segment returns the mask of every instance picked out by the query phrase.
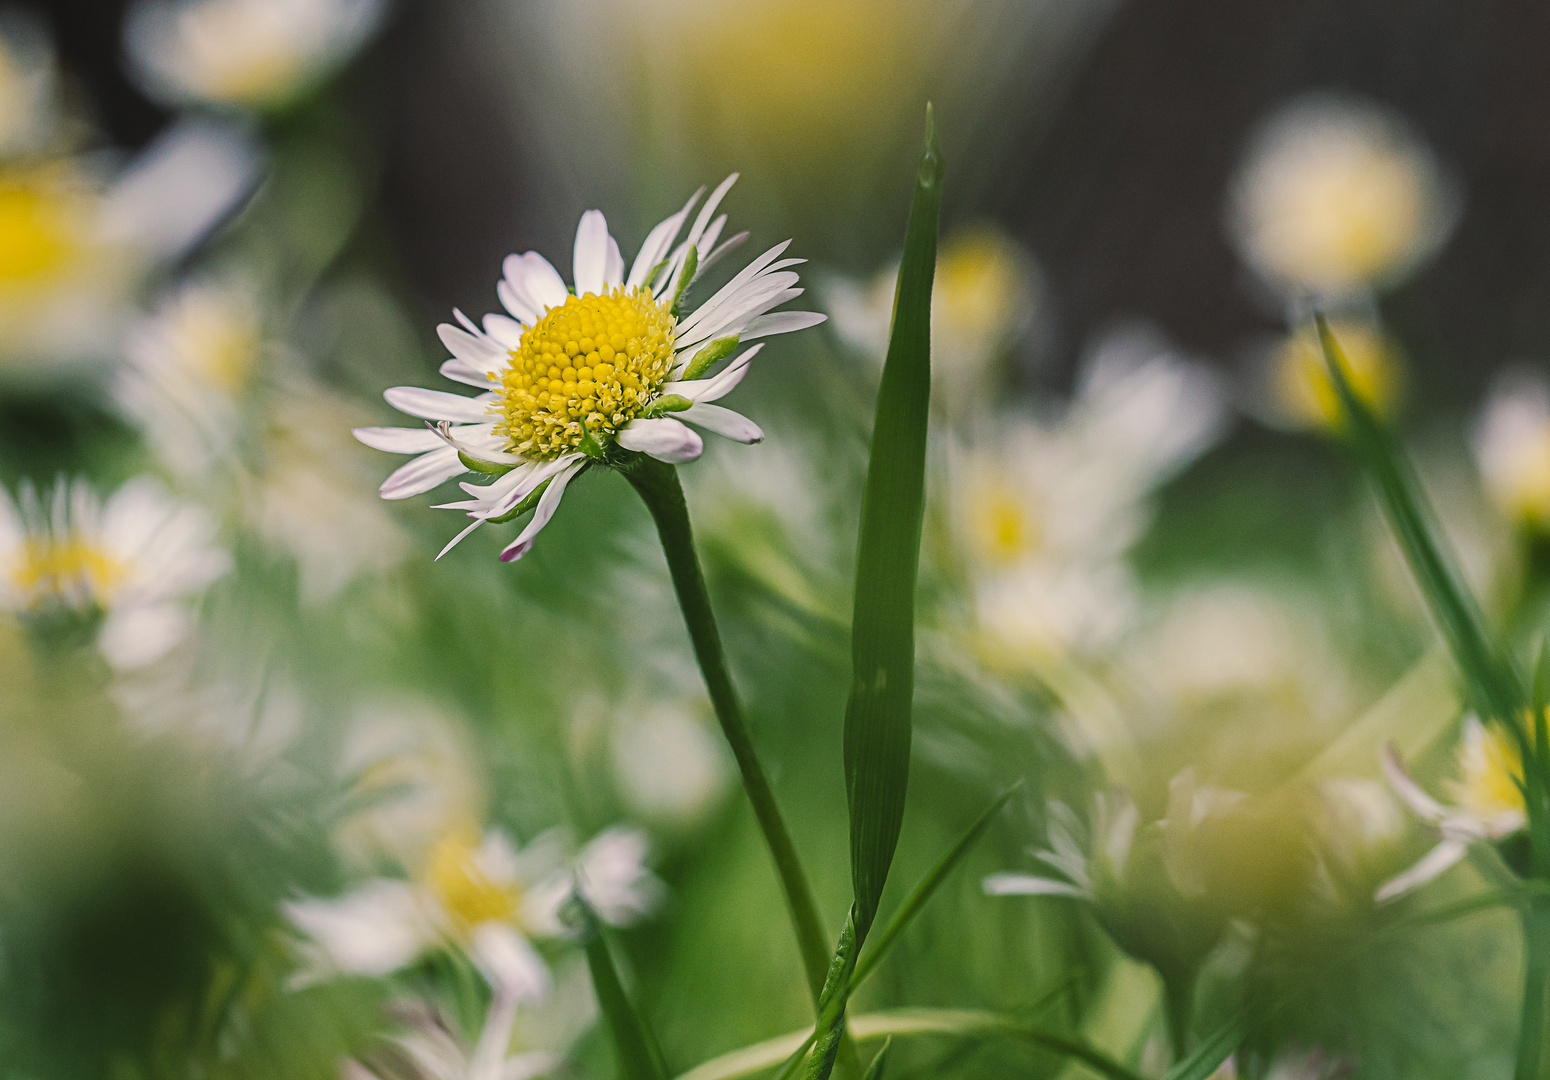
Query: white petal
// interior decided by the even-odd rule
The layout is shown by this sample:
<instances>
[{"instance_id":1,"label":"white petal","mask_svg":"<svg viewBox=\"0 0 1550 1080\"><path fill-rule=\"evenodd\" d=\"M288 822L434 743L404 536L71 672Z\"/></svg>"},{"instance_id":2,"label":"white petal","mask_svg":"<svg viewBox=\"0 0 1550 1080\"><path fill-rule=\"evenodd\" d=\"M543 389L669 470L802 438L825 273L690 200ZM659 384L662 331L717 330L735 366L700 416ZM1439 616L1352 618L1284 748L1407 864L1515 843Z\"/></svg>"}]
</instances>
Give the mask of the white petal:
<instances>
[{"instance_id":1,"label":"white petal","mask_svg":"<svg viewBox=\"0 0 1550 1080\"><path fill-rule=\"evenodd\" d=\"M999 873L987 876L983 881L982 886L985 894L993 896L1034 895L1056 896L1086 899L1086 895L1078 888L1068 883L1026 874Z\"/></svg>"},{"instance_id":2,"label":"white petal","mask_svg":"<svg viewBox=\"0 0 1550 1080\"><path fill-rule=\"evenodd\" d=\"M470 939L470 956L493 989L514 1001L536 1001L546 996L550 987L550 976L547 966L524 936L508 923L487 921L473 928Z\"/></svg>"},{"instance_id":3,"label":"white petal","mask_svg":"<svg viewBox=\"0 0 1550 1080\"><path fill-rule=\"evenodd\" d=\"M721 371L707 379L668 383L663 386L663 393L674 393L697 402L718 400L737 386L747 374L751 360L764 346L760 343L737 356Z\"/></svg>"},{"instance_id":4,"label":"white petal","mask_svg":"<svg viewBox=\"0 0 1550 1080\"><path fill-rule=\"evenodd\" d=\"M311 939L314 957L325 974L351 974L381 978L409 964L435 940L435 929L412 885L401 881L379 879L337 899L292 901L281 905L288 920Z\"/></svg>"},{"instance_id":5,"label":"white petal","mask_svg":"<svg viewBox=\"0 0 1550 1080\"><path fill-rule=\"evenodd\" d=\"M486 333L507 351L519 347L524 327L520 321L495 313L484 315L483 324Z\"/></svg>"},{"instance_id":6,"label":"white petal","mask_svg":"<svg viewBox=\"0 0 1550 1080\"><path fill-rule=\"evenodd\" d=\"M737 412L714 404L696 403L687 410L677 414L681 419L704 429L745 444L760 442L765 436L757 424Z\"/></svg>"},{"instance_id":7,"label":"white petal","mask_svg":"<svg viewBox=\"0 0 1550 1080\"><path fill-rule=\"evenodd\" d=\"M607 258L609 237L605 216L599 210L588 210L581 217L576 234L573 255L573 278L576 295L599 294L603 291Z\"/></svg>"},{"instance_id":8,"label":"white petal","mask_svg":"<svg viewBox=\"0 0 1550 1080\"><path fill-rule=\"evenodd\" d=\"M696 459L703 451L703 443L698 435L679 421L669 418L635 419L618 433L618 444L626 449L642 452L667 463L680 463Z\"/></svg>"},{"instance_id":9,"label":"white petal","mask_svg":"<svg viewBox=\"0 0 1550 1080\"><path fill-rule=\"evenodd\" d=\"M1390 743L1386 745L1380 756L1380 764L1385 777L1397 795L1412 808L1414 812L1424 820L1436 825L1449 815L1448 810L1423 790L1406 771L1394 745Z\"/></svg>"},{"instance_id":10,"label":"white petal","mask_svg":"<svg viewBox=\"0 0 1550 1080\"><path fill-rule=\"evenodd\" d=\"M584 462L578 461L555 476L540 498L532 518L519 536L500 553L500 560L510 562L520 558L530 550L538 533L545 527L557 508L569 482L583 466Z\"/></svg>"},{"instance_id":11,"label":"white petal","mask_svg":"<svg viewBox=\"0 0 1550 1080\"><path fill-rule=\"evenodd\" d=\"M797 279L795 273L783 272L771 275L747 286L742 294L730 300L707 319L679 335L678 348L689 348L698 342L742 332L754 318L778 306L803 294L804 289L791 287Z\"/></svg>"},{"instance_id":12,"label":"white petal","mask_svg":"<svg viewBox=\"0 0 1550 1080\"><path fill-rule=\"evenodd\" d=\"M188 610L180 604L171 601L147 605L117 606L105 619L98 633L98 647L110 664L119 671L129 671L143 667L160 658L187 636L192 621Z\"/></svg>"},{"instance_id":13,"label":"white petal","mask_svg":"<svg viewBox=\"0 0 1550 1080\"><path fill-rule=\"evenodd\" d=\"M711 250L710 254L702 260L701 267L702 271L709 269L730 253L740 247L752 235L746 230L734 235ZM712 231L719 234L720 226L725 223L723 219L712 226Z\"/></svg>"},{"instance_id":14,"label":"white petal","mask_svg":"<svg viewBox=\"0 0 1550 1080\"><path fill-rule=\"evenodd\" d=\"M626 281L626 285L632 287L646 285L646 276L671 250L673 242L692 208L705 189L700 188L691 197L682 210L666 219L653 228L643 243Z\"/></svg>"},{"instance_id":15,"label":"white petal","mask_svg":"<svg viewBox=\"0 0 1550 1080\"><path fill-rule=\"evenodd\" d=\"M689 244L699 244L706 233L706 229L722 200L739 177L739 174L734 172L724 179L713 192L702 208L686 239Z\"/></svg>"},{"instance_id":16,"label":"white petal","mask_svg":"<svg viewBox=\"0 0 1550 1080\"><path fill-rule=\"evenodd\" d=\"M739 292L778 258L792 241L788 240L764 253L742 270L698 309L684 320L679 332L686 330L708 315L713 313L716 307L724 303Z\"/></svg>"},{"instance_id":17,"label":"white petal","mask_svg":"<svg viewBox=\"0 0 1550 1080\"><path fill-rule=\"evenodd\" d=\"M438 325L437 333L444 346L456 357L466 361L473 367L480 370L490 370L505 366L508 352L492 339L480 333L476 334L444 322Z\"/></svg>"},{"instance_id":18,"label":"white petal","mask_svg":"<svg viewBox=\"0 0 1550 1080\"><path fill-rule=\"evenodd\" d=\"M405 499L431 490L452 477L467 471L454 449L443 444L435 450L421 455L398 469L385 480L379 489L382 498L392 500Z\"/></svg>"},{"instance_id":19,"label":"white petal","mask_svg":"<svg viewBox=\"0 0 1550 1080\"><path fill-rule=\"evenodd\" d=\"M473 397L416 387L402 386L388 389L383 396L391 406L406 414L433 420L447 420L466 423L484 423L491 419L489 404L493 399L492 394Z\"/></svg>"},{"instance_id":20,"label":"white petal","mask_svg":"<svg viewBox=\"0 0 1550 1080\"><path fill-rule=\"evenodd\" d=\"M437 433L427 428L371 427L354 428L352 433L357 440L369 447L386 452L399 453L421 453L440 448L443 444Z\"/></svg>"},{"instance_id":21,"label":"white petal","mask_svg":"<svg viewBox=\"0 0 1550 1080\"><path fill-rule=\"evenodd\" d=\"M613 237L609 235L604 272L604 285L611 289L622 286L624 278L624 261L617 242Z\"/></svg>"},{"instance_id":22,"label":"white petal","mask_svg":"<svg viewBox=\"0 0 1550 1080\"><path fill-rule=\"evenodd\" d=\"M503 278L496 285L497 295L502 305L519 324L530 326L539 321L540 315L528 302L519 298L507 280Z\"/></svg>"},{"instance_id":23,"label":"white petal","mask_svg":"<svg viewBox=\"0 0 1550 1080\"><path fill-rule=\"evenodd\" d=\"M586 845L577 860L576 875L579 890L605 923L615 926L628 926L650 914L664 899L665 885L645 866L650 844L645 835L637 829L615 826L605 831Z\"/></svg>"},{"instance_id":24,"label":"white petal","mask_svg":"<svg viewBox=\"0 0 1550 1080\"><path fill-rule=\"evenodd\" d=\"M465 455L492 464L517 466L525 463L525 459L503 450L507 440L494 434L492 425L467 425L455 428L447 421L437 423L436 433L444 442Z\"/></svg>"},{"instance_id":25,"label":"white petal","mask_svg":"<svg viewBox=\"0 0 1550 1080\"><path fill-rule=\"evenodd\" d=\"M438 372L445 378L486 391L490 390L495 383L490 377L491 371L505 366L504 364L481 367L461 358L454 357L443 362Z\"/></svg>"},{"instance_id":26,"label":"white petal","mask_svg":"<svg viewBox=\"0 0 1550 1080\"><path fill-rule=\"evenodd\" d=\"M533 250L519 255L510 255L503 262L504 279L520 302L539 317L550 308L563 305L569 295L562 277L542 255ZM521 319L521 312L513 309L511 313Z\"/></svg>"},{"instance_id":27,"label":"white petal","mask_svg":"<svg viewBox=\"0 0 1550 1080\"><path fill-rule=\"evenodd\" d=\"M829 317L823 313L795 311L771 312L757 317L749 323L740 336L745 341L805 329L823 323Z\"/></svg>"},{"instance_id":28,"label":"white petal","mask_svg":"<svg viewBox=\"0 0 1550 1080\"><path fill-rule=\"evenodd\" d=\"M1384 903L1430 882L1461 860L1467 852L1468 844L1461 839L1449 838L1442 841L1410 869L1398 875L1382 886L1375 895L1375 902Z\"/></svg>"}]
</instances>

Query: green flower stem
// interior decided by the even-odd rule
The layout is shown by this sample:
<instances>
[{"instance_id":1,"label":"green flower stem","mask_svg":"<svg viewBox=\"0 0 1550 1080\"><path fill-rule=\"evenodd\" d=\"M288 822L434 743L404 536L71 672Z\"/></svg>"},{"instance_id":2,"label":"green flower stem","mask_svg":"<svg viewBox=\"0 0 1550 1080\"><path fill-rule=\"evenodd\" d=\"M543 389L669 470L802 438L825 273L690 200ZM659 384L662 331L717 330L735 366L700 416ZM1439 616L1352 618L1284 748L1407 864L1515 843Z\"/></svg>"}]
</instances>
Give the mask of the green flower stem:
<instances>
[{"instance_id":1,"label":"green flower stem","mask_svg":"<svg viewBox=\"0 0 1550 1080\"><path fill-rule=\"evenodd\" d=\"M1164 990L1164 1005L1169 1036L1175 1063L1184 1060L1189 1051L1189 1041L1192 1024L1196 977L1193 971L1167 975L1163 978Z\"/></svg>"},{"instance_id":2,"label":"green flower stem","mask_svg":"<svg viewBox=\"0 0 1550 1080\"><path fill-rule=\"evenodd\" d=\"M794 928L814 1003L821 995L830 959L826 938L812 891L751 739L729 672L694 544L685 498L674 467L643 455L619 469L641 496L655 522L692 644L720 725L736 760L744 786L776 866Z\"/></svg>"},{"instance_id":3,"label":"green flower stem","mask_svg":"<svg viewBox=\"0 0 1550 1080\"><path fill-rule=\"evenodd\" d=\"M1515 1080L1544 1080L1550 1076L1550 1057L1543 1052L1547 1030L1547 1010L1550 1004L1550 933L1550 899L1537 895L1525 908L1523 914L1525 941L1525 981Z\"/></svg>"}]
</instances>

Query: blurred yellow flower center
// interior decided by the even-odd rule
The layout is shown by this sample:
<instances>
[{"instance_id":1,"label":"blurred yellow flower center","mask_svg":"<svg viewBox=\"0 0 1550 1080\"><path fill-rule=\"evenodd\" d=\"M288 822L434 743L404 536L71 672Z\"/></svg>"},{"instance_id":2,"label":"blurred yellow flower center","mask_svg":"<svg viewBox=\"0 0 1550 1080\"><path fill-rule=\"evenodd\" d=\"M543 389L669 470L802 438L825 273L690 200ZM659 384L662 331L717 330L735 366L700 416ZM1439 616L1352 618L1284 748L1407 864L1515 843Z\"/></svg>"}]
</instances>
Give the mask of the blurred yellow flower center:
<instances>
[{"instance_id":1,"label":"blurred yellow flower center","mask_svg":"<svg viewBox=\"0 0 1550 1080\"><path fill-rule=\"evenodd\" d=\"M996 567L1009 566L1037 551L1042 541L1041 530L1026 498L1007 483L987 483L972 494L969 518L971 539L976 553L983 562Z\"/></svg>"},{"instance_id":2,"label":"blurred yellow flower center","mask_svg":"<svg viewBox=\"0 0 1550 1080\"><path fill-rule=\"evenodd\" d=\"M13 571L13 580L20 589L35 594L34 605L40 604L50 598L65 596L84 589L92 601L105 605L126 571L121 563L92 543L73 537L60 541L52 539L28 540L23 546L20 563Z\"/></svg>"},{"instance_id":3,"label":"blurred yellow flower center","mask_svg":"<svg viewBox=\"0 0 1550 1080\"><path fill-rule=\"evenodd\" d=\"M1401 263L1415 245L1426 215L1426 200L1411 162L1377 149L1348 149L1344 155L1331 153L1332 160L1308 164L1300 185L1290 184L1278 223L1284 264L1299 279L1321 284L1376 278Z\"/></svg>"},{"instance_id":4,"label":"blurred yellow flower center","mask_svg":"<svg viewBox=\"0 0 1550 1080\"><path fill-rule=\"evenodd\" d=\"M1342 408L1319 342L1311 333L1299 333L1288 338L1280 348L1273 368L1273 389L1280 408L1288 419L1302 426L1337 430L1342 423ZM1343 322L1332 325L1331 329L1346 358L1346 375L1357 397L1381 415L1389 413L1396 401L1401 383L1401 368L1391 345L1380 333L1360 323Z\"/></svg>"},{"instance_id":5,"label":"blurred yellow flower center","mask_svg":"<svg viewBox=\"0 0 1550 1080\"><path fill-rule=\"evenodd\" d=\"M190 61L198 68L198 79L204 92L215 98L237 102L260 103L284 96L300 79L307 57L305 51L286 29L283 18L275 18L262 3L206 3L193 6L183 13L183 30Z\"/></svg>"},{"instance_id":6,"label":"blurred yellow flower center","mask_svg":"<svg viewBox=\"0 0 1550 1080\"><path fill-rule=\"evenodd\" d=\"M1511 738L1499 725L1473 728L1461 744L1457 753L1462 778L1453 785L1453 797L1459 806L1478 817L1489 817L1508 812L1525 810L1525 801L1518 785L1522 772L1521 754Z\"/></svg>"},{"instance_id":7,"label":"blurred yellow flower center","mask_svg":"<svg viewBox=\"0 0 1550 1080\"><path fill-rule=\"evenodd\" d=\"M185 299L177 313L172 333L182 353L211 384L224 391L236 391L245 382L257 359L258 347L257 332L250 319L233 304L222 302L220 298L205 296L192 296Z\"/></svg>"},{"instance_id":8,"label":"blurred yellow flower center","mask_svg":"<svg viewBox=\"0 0 1550 1080\"><path fill-rule=\"evenodd\" d=\"M0 289L22 287L49 279L70 265L78 251L79 204L68 189L46 173L32 176L0 177Z\"/></svg>"},{"instance_id":9,"label":"blurred yellow flower center","mask_svg":"<svg viewBox=\"0 0 1550 1080\"><path fill-rule=\"evenodd\" d=\"M441 837L432 848L425 869L425 883L449 916L456 931L465 932L482 923L490 921L515 921L520 905L522 891L514 885L492 881L486 869L479 862L479 833L470 825L452 829Z\"/></svg>"},{"instance_id":10,"label":"blurred yellow flower center","mask_svg":"<svg viewBox=\"0 0 1550 1080\"><path fill-rule=\"evenodd\" d=\"M587 430L602 443L608 441L655 397L673 366L676 326L667 304L658 302L649 291L619 288L602 295L572 296L525 332L503 377L498 401L492 408L500 415L495 431L507 439L512 451L533 460L550 460L578 449Z\"/></svg>"},{"instance_id":11,"label":"blurred yellow flower center","mask_svg":"<svg viewBox=\"0 0 1550 1080\"><path fill-rule=\"evenodd\" d=\"M945 243L937 267L934 287L933 316L945 329L960 333L1001 333L1016 312L1022 281L1021 267L1011 246L994 233L982 229L960 233Z\"/></svg>"}]
</instances>

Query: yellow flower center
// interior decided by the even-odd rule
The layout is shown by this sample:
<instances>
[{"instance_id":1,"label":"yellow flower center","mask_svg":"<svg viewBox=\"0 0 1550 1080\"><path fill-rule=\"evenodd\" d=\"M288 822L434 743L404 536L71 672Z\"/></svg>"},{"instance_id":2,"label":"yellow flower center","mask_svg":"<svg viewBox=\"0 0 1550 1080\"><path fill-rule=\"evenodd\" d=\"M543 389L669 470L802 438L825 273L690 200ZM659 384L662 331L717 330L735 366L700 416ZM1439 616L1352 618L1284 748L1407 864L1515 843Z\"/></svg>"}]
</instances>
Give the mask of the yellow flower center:
<instances>
[{"instance_id":1,"label":"yellow flower center","mask_svg":"<svg viewBox=\"0 0 1550 1080\"><path fill-rule=\"evenodd\" d=\"M1028 494L1007 477L980 476L971 479L966 516L970 543L974 554L981 563L993 568L1006 568L1036 554L1045 540L1036 513Z\"/></svg>"},{"instance_id":2,"label":"yellow flower center","mask_svg":"<svg viewBox=\"0 0 1550 1080\"><path fill-rule=\"evenodd\" d=\"M47 169L35 173L0 177L0 290L8 290L47 281L69 268L80 249L81 207L66 183Z\"/></svg>"},{"instance_id":3,"label":"yellow flower center","mask_svg":"<svg viewBox=\"0 0 1550 1080\"><path fill-rule=\"evenodd\" d=\"M1287 339L1275 360L1273 379L1278 404L1289 419L1303 426L1337 430L1342 422L1342 409L1319 342L1309 333L1299 333ZM1402 378L1400 363L1389 341L1380 333L1360 323L1340 322L1330 327L1346 358L1346 375L1357 397L1381 415L1388 413L1396 402Z\"/></svg>"},{"instance_id":4,"label":"yellow flower center","mask_svg":"<svg viewBox=\"0 0 1550 1080\"><path fill-rule=\"evenodd\" d=\"M944 244L936 271L932 317L945 329L961 334L1000 335L1016 313L1023 276L1015 249L996 233L982 228L958 233Z\"/></svg>"},{"instance_id":5,"label":"yellow flower center","mask_svg":"<svg viewBox=\"0 0 1550 1080\"><path fill-rule=\"evenodd\" d=\"M602 295L571 296L523 334L519 347L512 350L494 411L499 415L495 431L507 439L512 451L535 461L551 460L579 448L587 431L601 442L609 440L655 397L672 368L677 327L667 304L657 302L649 291L617 289Z\"/></svg>"},{"instance_id":6,"label":"yellow flower center","mask_svg":"<svg viewBox=\"0 0 1550 1080\"><path fill-rule=\"evenodd\" d=\"M20 563L13 571L13 579L17 587L34 595L33 606L39 606L48 599L65 597L82 589L100 606L107 606L113 592L125 575L125 567L116 559L88 541L72 537L61 541L51 539L29 540L24 543Z\"/></svg>"},{"instance_id":7,"label":"yellow flower center","mask_svg":"<svg viewBox=\"0 0 1550 1080\"><path fill-rule=\"evenodd\" d=\"M233 392L240 388L254 366L258 353L258 334L250 314L229 298L203 295L185 297L176 313L171 333L184 357L214 386L224 391Z\"/></svg>"},{"instance_id":8,"label":"yellow flower center","mask_svg":"<svg viewBox=\"0 0 1550 1080\"><path fill-rule=\"evenodd\" d=\"M1525 810L1525 802L1517 781L1522 777L1521 754L1510 736L1498 725L1472 727L1457 750L1462 779L1454 783L1452 794L1458 806L1479 817L1490 817L1507 812Z\"/></svg>"},{"instance_id":9,"label":"yellow flower center","mask_svg":"<svg viewBox=\"0 0 1550 1080\"><path fill-rule=\"evenodd\" d=\"M514 922L520 909L521 891L515 884L492 881L487 869L479 864L479 831L470 823L450 829L432 847L424 872L425 884L450 917L455 930L464 934L481 923L494 920Z\"/></svg>"}]
</instances>

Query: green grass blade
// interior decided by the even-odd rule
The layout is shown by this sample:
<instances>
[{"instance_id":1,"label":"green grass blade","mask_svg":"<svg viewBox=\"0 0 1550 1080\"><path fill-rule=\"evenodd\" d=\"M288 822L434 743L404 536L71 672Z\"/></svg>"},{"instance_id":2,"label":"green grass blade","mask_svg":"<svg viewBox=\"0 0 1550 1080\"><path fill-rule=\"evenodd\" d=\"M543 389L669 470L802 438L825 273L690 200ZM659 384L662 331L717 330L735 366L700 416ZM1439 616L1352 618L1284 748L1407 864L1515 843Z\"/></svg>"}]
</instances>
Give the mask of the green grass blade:
<instances>
[{"instance_id":1,"label":"green grass blade","mask_svg":"<svg viewBox=\"0 0 1550 1080\"><path fill-rule=\"evenodd\" d=\"M891 947L963 857L985 832L997 813L1004 807L1019 785L1015 785L999 797L971 826L957 842L915 887L856 966L850 982L850 989L853 993L879 964Z\"/></svg>"},{"instance_id":2,"label":"green grass blade","mask_svg":"<svg viewBox=\"0 0 1550 1080\"><path fill-rule=\"evenodd\" d=\"M626 994L595 914L577 897L585 922L585 951L599 1007L613 1035L619 1060L620 1074L625 1080L666 1080L668 1074L657 1045L645 1021Z\"/></svg>"},{"instance_id":3,"label":"green grass blade","mask_svg":"<svg viewBox=\"0 0 1550 1080\"><path fill-rule=\"evenodd\" d=\"M855 909L853 905L839 940L820 999L813 1049L806 1075L809 1080L827 1080L833 1070L845 1032L845 1010L848 999L850 982L859 945L855 922Z\"/></svg>"},{"instance_id":4,"label":"green grass blade","mask_svg":"<svg viewBox=\"0 0 1550 1080\"><path fill-rule=\"evenodd\" d=\"M1433 517L1407 459L1375 416L1354 392L1346 374L1348 363L1323 314L1315 316L1319 337L1353 448L1374 481L1388 517L1444 637L1469 687L1470 695L1480 712L1516 728L1517 716L1526 699L1521 683L1505 658L1493 647L1474 599L1461 582L1438 531L1430 525Z\"/></svg>"},{"instance_id":5,"label":"green grass blade","mask_svg":"<svg viewBox=\"0 0 1550 1080\"><path fill-rule=\"evenodd\" d=\"M861 519L852 636L853 679L845 715L844 762L849 809L851 861L858 941L864 941L873 921L900 833L909 769L914 652L914 602L923 517L926 442L930 389L930 308L935 265L943 163L932 117L928 106L926 140L908 220L890 341L879 391Z\"/></svg>"},{"instance_id":6,"label":"green grass blade","mask_svg":"<svg viewBox=\"0 0 1550 1080\"><path fill-rule=\"evenodd\" d=\"M1190 1055L1177 1063L1165 1074L1164 1080L1208 1080L1228 1057L1242 1044L1247 1032L1247 1013L1239 1013L1201 1042Z\"/></svg>"},{"instance_id":7,"label":"green grass blade","mask_svg":"<svg viewBox=\"0 0 1550 1080\"><path fill-rule=\"evenodd\" d=\"M874 1058L865 1075L864 1080L881 1080L883 1075L887 1057L892 1045L892 1037L889 1036Z\"/></svg>"}]
</instances>

